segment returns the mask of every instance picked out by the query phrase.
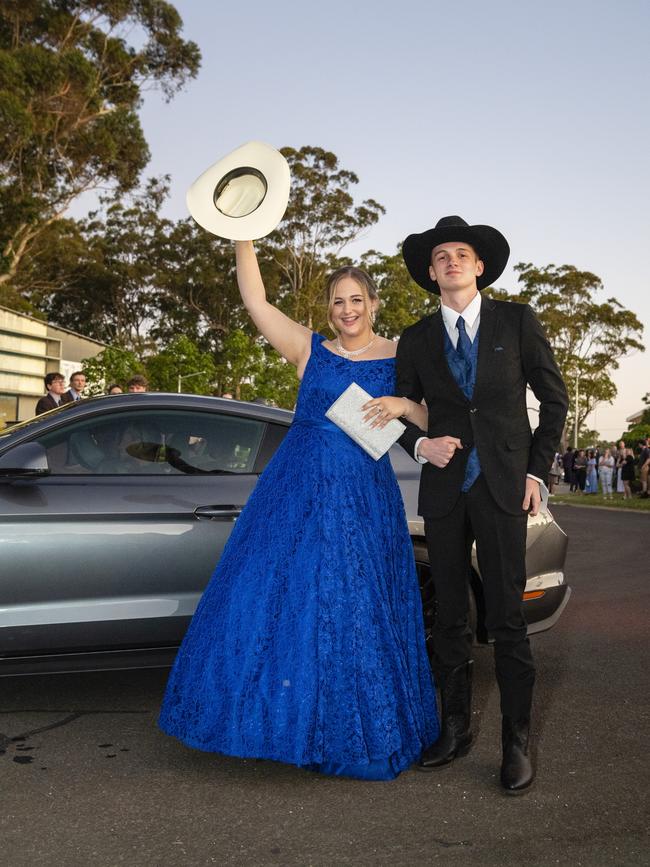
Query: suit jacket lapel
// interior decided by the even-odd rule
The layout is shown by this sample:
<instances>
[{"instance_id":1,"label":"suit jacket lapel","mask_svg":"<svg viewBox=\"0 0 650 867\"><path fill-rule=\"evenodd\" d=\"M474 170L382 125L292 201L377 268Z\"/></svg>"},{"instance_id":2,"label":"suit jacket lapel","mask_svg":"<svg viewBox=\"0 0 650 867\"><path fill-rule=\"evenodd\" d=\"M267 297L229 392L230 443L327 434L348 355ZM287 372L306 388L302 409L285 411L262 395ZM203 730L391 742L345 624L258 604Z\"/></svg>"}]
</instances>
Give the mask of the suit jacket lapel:
<instances>
[{"instance_id":1,"label":"suit jacket lapel","mask_svg":"<svg viewBox=\"0 0 650 867\"><path fill-rule=\"evenodd\" d=\"M488 380L493 364L494 347L499 325L499 318L496 305L492 299L484 296L481 302L479 337L476 377L473 396L475 400L478 392L483 384Z\"/></svg>"}]
</instances>

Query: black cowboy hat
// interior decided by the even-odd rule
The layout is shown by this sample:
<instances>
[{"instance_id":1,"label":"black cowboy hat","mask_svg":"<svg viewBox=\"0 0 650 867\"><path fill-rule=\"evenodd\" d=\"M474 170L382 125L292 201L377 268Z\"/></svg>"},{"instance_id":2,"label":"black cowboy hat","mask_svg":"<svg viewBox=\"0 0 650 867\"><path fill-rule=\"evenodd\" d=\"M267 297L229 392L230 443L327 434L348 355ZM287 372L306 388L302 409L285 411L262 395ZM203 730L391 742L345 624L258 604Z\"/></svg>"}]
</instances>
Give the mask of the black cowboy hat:
<instances>
[{"instance_id":1,"label":"black cowboy hat","mask_svg":"<svg viewBox=\"0 0 650 867\"><path fill-rule=\"evenodd\" d=\"M439 295L440 291L438 284L430 278L429 267L433 248L445 242L465 242L472 246L484 264L484 273L477 278L477 288L480 290L494 283L502 273L507 263L510 251L508 243L503 235L497 230L489 226L481 225L469 226L460 216L448 216L439 220L435 227L422 233L409 235L403 243L402 254L410 274L415 281L425 289Z\"/></svg>"}]
</instances>

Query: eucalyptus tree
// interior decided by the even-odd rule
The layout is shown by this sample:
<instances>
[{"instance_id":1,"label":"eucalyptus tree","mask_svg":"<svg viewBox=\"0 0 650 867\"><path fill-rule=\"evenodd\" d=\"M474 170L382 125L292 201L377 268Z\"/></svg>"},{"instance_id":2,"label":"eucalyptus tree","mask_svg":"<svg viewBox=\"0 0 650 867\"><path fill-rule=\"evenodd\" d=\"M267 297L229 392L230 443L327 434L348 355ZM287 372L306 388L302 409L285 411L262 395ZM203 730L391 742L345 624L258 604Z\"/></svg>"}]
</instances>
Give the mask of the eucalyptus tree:
<instances>
[{"instance_id":1,"label":"eucalyptus tree","mask_svg":"<svg viewBox=\"0 0 650 867\"><path fill-rule=\"evenodd\" d=\"M400 253L389 255L372 250L365 253L361 260L361 265L373 278L378 288L381 301L374 330L388 339L397 339L405 328L427 315L433 313L438 307L438 298L424 289L412 280Z\"/></svg>"},{"instance_id":2,"label":"eucalyptus tree","mask_svg":"<svg viewBox=\"0 0 650 867\"><path fill-rule=\"evenodd\" d=\"M168 100L197 73L201 57L197 45L181 37L182 21L174 5L163 0L1 0L0 15L0 286L13 282L32 244L58 219L81 194L101 187L122 193L134 188L150 156L138 115L144 89L159 87Z\"/></svg>"},{"instance_id":3,"label":"eucalyptus tree","mask_svg":"<svg viewBox=\"0 0 650 867\"><path fill-rule=\"evenodd\" d=\"M645 351L642 341L643 325L634 313L626 309L614 296L599 301L597 297L605 289L599 277L589 271L582 271L571 265L537 267L529 263L519 263L514 268L520 284L519 290L509 299L531 304L543 325L568 389L571 401L566 430L574 430L577 416L577 430L581 430L587 417L600 402L612 402L618 391L612 377L621 359L630 353Z\"/></svg>"},{"instance_id":4,"label":"eucalyptus tree","mask_svg":"<svg viewBox=\"0 0 650 867\"><path fill-rule=\"evenodd\" d=\"M285 147L280 150L290 165L292 183L288 207L283 219L275 232L258 244L261 259L278 269L278 280L269 286L271 297L289 316L310 328L319 329L326 324L326 307L324 295L325 275L339 264L342 251L378 221L386 209L372 198L355 205L352 191L359 179L355 172L342 168L336 155L320 147L304 146L299 149Z\"/></svg>"},{"instance_id":5,"label":"eucalyptus tree","mask_svg":"<svg viewBox=\"0 0 650 867\"><path fill-rule=\"evenodd\" d=\"M171 228L171 223L160 216L160 207L167 193L167 178L152 179L134 193L115 199L102 200L101 208L81 221L58 221L49 231L59 232L58 244L46 244L41 256L27 256L27 262L41 274L43 286L32 285L30 298L54 322L110 344L133 351L142 359L152 350L151 328L159 316L156 280L159 252ZM34 248L39 251L40 239Z\"/></svg>"}]
</instances>

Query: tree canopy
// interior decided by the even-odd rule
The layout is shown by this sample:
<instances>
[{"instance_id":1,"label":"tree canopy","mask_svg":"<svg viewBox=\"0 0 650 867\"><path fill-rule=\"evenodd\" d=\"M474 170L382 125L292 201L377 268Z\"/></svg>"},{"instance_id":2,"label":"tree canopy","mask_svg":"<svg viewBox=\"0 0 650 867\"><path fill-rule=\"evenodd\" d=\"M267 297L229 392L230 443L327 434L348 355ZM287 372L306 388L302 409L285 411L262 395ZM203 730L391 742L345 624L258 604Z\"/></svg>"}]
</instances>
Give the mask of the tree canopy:
<instances>
[{"instance_id":1,"label":"tree canopy","mask_svg":"<svg viewBox=\"0 0 650 867\"><path fill-rule=\"evenodd\" d=\"M100 382L144 371L155 388L176 388L179 375L189 391L231 391L243 398L266 397L285 406L293 406L298 385L295 373L258 335L242 305L236 283L232 244L205 232L189 219L171 221L161 216L170 178L140 180L150 154L138 118L144 88L159 87L168 99L198 73L200 58L197 46L181 37L182 21L172 3L153 0L0 0L0 302L47 316L56 323L111 344L90 367ZM385 209L376 199L356 200L357 174L339 163L337 155L318 146L283 147L293 177L289 204L279 228L256 245L269 300L294 319L319 332L327 328L326 274L349 261L345 249L378 222ZM491 289L493 295L531 303L542 320L570 390L578 382L578 426L599 401L611 401L617 392L611 375L623 355L642 349L640 321L614 298L595 300L603 288L597 275L568 266L518 264L519 288L514 295ZM378 283L382 303L376 331L394 340L408 325L437 308L437 299L413 283L399 253L391 255L369 250L360 261ZM102 188L99 208L83 220L65 218L67 207L84 192Z\"/></svg>"},{"instance_id":2,"label":"tree canopy","mask_svg":"<svg viewBox=\"0 0 650 867\"><path fill-rule=\"evenodd\" d=\"M513 294L499 293L521 303L530 303L543 325L568 389L570 400L567 430L573 430L575 424L576 390L578 395L577 412L578 431L583 427L587 417L600 402L612 402L618 393L612 375L618 367L620 359L634 351L645 351L641 340L643 326L635 314L627 309L614 297L599 301L597 295L604 290L601 280L593 273L579 270L571 265L537 267L529 263L519 263L514 268L520 284L519 291Z\"/></svg>"},{"instance_id":3,"label":"tree canopy","mask_svg":"<svg viewBox=\"0 0 650 867\"><path fill-rule=\"evenodd\" d=\"M198 46L181 38L182 20L173 5L162 0L1 0L0 15L0 286L13 281L29 248L52 223L61 217L75 198L100 186L124 192L135 187L150 156L138 116L144 87L160 87L168 99L199 71L200 55ZM16 287L7 287L5 294L17 296Z\"/></svg>"},{"instance_id":4,"label":"tree canopy","mask_svg":"<svg viewBox=\"0 0 650 867\"><path fill-rule=\"evenodd\" d=\"M260 244L261 257L268 260L267 272L276 270L276 280L270 285L274 290L274 301L292 318L316 330L323 328L326 322L326 307L323 289L325 275L340 264L340 256L345 247L376 223L386 209L372 198L355 205L352 189L358 182L358 175L341 167L335 154L318 147L306 146L299 149L285 147L280 150L289 164L292 180L290 199L283 220L275 231Z\"/></svg>"}]
</instances>

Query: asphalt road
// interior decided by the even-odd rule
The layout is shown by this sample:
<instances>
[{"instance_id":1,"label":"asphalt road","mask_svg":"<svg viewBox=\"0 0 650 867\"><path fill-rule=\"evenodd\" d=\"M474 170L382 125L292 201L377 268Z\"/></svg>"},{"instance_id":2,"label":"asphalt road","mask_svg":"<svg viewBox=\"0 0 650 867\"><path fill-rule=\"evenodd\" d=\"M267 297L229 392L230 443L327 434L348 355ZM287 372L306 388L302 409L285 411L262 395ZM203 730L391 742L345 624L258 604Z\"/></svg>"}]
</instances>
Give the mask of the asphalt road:
<instances>
[{"instance_id":1,"label":"asphalt road","mask_svg":"<svg viewBox=\"0 0 650 867\"><path fill-rule=\"evenodd\" d=\"M0 861L9 867L54 864L60 867L103 865L502 865L649 865L648 794L650 787L647 740L649 728L648 624L650 515L557 506L556 516L571 538L567 568L574 595L555 629L533 639L538 669L535 720L538 777L533 789L519 799L502 795L498 786L499 748L498 694L492 678L491 651L479 648L476 655L475 748L468 756L433 774L408 771L394 782L374 784L322 777L275 763L237 760L190 750L159 732L154 722L167 675L160 671L0 679L0 741L7 750L0 758Z\"/></svg>"}]
</instances>

